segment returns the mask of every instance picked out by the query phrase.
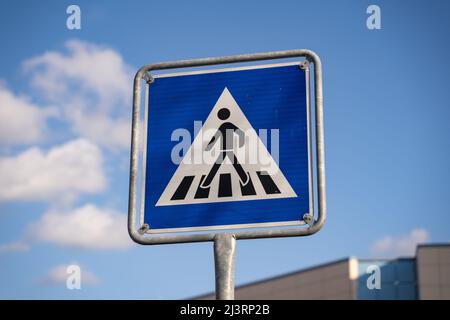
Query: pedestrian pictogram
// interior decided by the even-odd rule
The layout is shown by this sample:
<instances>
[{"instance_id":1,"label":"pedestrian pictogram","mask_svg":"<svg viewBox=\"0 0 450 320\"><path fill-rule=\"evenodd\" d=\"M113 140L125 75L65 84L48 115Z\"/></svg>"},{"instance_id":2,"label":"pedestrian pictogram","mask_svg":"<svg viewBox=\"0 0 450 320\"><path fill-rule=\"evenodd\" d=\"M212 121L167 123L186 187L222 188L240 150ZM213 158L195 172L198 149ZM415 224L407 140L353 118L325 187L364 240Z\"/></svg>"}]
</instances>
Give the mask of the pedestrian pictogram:
<instances>
[{"instance_id":1,"label":"pedestrian pictogram","mask_svg":"<svg viewBox=\"0 0 450 320\"><path fill-rule=\"evenodd\" d=\"M216 161L208 174L204 180L200 185L203 188L208 188L210 185L219 168L222 164L226 157L230 160L239 176L242 185L247 185L250 181L248 173L245 172L233 151L233 142L234 140L232 134L237 132L239 139L239 146L243 147L245 139L245 133L239 128L230 122L223 122L220 126L206 147L206 151L211 150L215 143L217 143L220 139L222 140L220 153ZM230 111L226 106L218 111L217 116L221 120L227 120L230 115Z\"/></svg>"},{"instance_id":2,"label":"pedestrian pictogram","mask_svg":"<svg viewBox=\"0 0 450 320\"><path fill-rule=\"evenodd\" d=\"M270 199L298 197L281 171L277 164L233 97L229 89L225 87L197 136L157 202L156 206L219 202ZM195 159L196 155L200 161L196 164Z\"/></svg>"}]
</instances>

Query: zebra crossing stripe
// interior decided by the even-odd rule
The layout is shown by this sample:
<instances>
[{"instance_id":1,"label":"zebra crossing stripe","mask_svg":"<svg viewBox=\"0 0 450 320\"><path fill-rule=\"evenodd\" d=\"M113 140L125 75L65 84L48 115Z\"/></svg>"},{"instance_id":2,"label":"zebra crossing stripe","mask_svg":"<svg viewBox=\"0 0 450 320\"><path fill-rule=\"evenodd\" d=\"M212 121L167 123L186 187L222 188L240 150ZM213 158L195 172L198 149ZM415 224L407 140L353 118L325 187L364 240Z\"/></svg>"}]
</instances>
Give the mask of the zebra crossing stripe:
<instances>
[{"instance_id":1,"label":"zebra crossing stripe","mask_svg":"<svg viewBox=\"0 0 450 320\"><path fill-rule=\"evenodd\" d=\"M185 199L186 195L187 194L192 183L195 177L196 176L187 176L183 178L183 179L173 195L171 199L172 200L181 200Z\"/></svg>"},{"instance_id":2,"label":"zebra crossing stripe","mask_svg":"<svg viewBox=\"0 0 450 320\"><path fill-rule=\"evenodd\" d=\"M232 174L220 174L219 187L218 197L220 198L225 197L231 197L232 195L231 175Z\"/></svg>"},{"instance_id":3,"label":"zebra crossing stripe","mask_svg":"<svg viewBox=\"0 0 450 320\"><path fill-rule=\"evenodd\" d=\"M245 196L256 195L256 192L254 187L253 184L250 173L248 171L247 173L249 176L249 180L247 184L245 185L241 185L243 184L239 181L240 186L242 195Z\"/></svg>"},{"instance_id":4,"label":"zebra crossing stripe","mask_svg":"<svg viewBox=\"0 0 450 320\"><path fill-rule=\"evenodd\" d=\"M210 190L210 188L204 188L200 187L202 183L206 176L207 175L202 175L202 177L201 178L195 194L194 199L201 199L208 198Z\"/></svg>"},{"instance_id":5,"label":"zebra crossing stripe","mask_svg":"<svg viewBox=\"0 0 450 320\"><path fill-rule=\"evenodd\" d=\"M266 194L277 194L281 192L273 180L267 172L263 171L257 171L256 173L263 189ZM224 174L220 174L219 179L218 197L220 198L233 196L231 173L226 173ZM195 176L185 176L182 180L175 192L171 198L174 201L187 199L186 197L193 183ZM239 180L240 193L244 196L253 196L258 195L249 172L247 172L249 175L249 182L244 186ZM210 195L210 187L206 188L202 188L201 185L206 175L202 175L198 183L194 197L194 199L207 199Z\"/></svg>"},{"instance_id":6,"label":"zebra crossing stripe","mask_svg":"<svg viewBox=\"0 0 450 320\"><path fill-rule=\"evenodd\" d=\"M281 193L279 189L273 180L270 176L266 171L257 171L257 175L267 195L268 194L277 194Z\"/></svg>"}]
</instances>

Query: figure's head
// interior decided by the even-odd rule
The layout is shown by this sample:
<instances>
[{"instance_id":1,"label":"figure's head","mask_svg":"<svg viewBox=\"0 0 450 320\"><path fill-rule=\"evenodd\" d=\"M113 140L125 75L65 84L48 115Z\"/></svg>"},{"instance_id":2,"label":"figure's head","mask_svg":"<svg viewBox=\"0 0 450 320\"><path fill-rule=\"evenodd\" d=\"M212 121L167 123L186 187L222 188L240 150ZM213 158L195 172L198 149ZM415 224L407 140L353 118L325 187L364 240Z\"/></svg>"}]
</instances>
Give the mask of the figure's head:
<instances>
[{"instance_id":1,"label":"figure's head","mask_svg":"<svg viewBox=\"0 0 450 320\"><path fill-rule=\"evenodd\" d=\"M218 112L217 115L219 119L224 120L228 119L230 115L230 113L229 109L225 108L221 108Z\"/></svg>"}]
</instances>

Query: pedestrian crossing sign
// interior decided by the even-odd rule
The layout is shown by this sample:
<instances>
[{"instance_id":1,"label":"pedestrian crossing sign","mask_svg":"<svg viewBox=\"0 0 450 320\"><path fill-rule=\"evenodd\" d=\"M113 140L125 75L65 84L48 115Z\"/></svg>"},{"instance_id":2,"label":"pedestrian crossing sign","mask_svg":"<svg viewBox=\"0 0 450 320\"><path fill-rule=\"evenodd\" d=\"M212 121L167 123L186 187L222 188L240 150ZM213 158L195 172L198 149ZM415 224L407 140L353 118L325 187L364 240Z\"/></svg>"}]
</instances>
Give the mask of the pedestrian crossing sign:
<instances>
[{"instance_id":1,"label":"pedestrian crossing sign","mask_svg":"<svg viewBox=\"0 0 450 320\"><path fill-rule=\"evenodd\" d=\"M149 233L298 225L303 224L303 216L311 211L312 205L308 73L299 62L175 73L163 73L154 75L148 89L145 123L144 172L142 187L144 222L150 226Z\"/></svg>"}]
</instances>

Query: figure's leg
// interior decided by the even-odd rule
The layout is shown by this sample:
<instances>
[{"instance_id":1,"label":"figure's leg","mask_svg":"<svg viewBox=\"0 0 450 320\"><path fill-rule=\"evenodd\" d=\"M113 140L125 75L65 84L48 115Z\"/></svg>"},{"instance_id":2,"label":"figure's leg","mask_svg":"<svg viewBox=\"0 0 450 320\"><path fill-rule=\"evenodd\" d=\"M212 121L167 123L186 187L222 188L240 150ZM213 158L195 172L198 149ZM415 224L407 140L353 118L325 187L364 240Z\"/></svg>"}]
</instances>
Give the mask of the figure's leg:
<instances>
[{"instance_id":1,"label":"figure's leg","mask_svg":"<svg viewBox=\"0 0 450 320\"><path fill-rule=\"evenodd\" d=\"M201 188L206 188L210 187L210 185L218 170L224 159L224 156L222 152L218 157L210 171L206 177L200 185Z\"/></svg>"},{"instance_id":2,"label":"figure's leg","mask_svg":"<svg viewBox=\"0 0 450 320\"><path fill-rule=\"evenodd\" d=\"M237 158L233 152L227 152L227 155L232 162L234 168L237 172L241 181L242 185L246 185L250 180L250 178L248 174L246 173L241 165L238 161Z\"/></svg>"}]
</instances>

